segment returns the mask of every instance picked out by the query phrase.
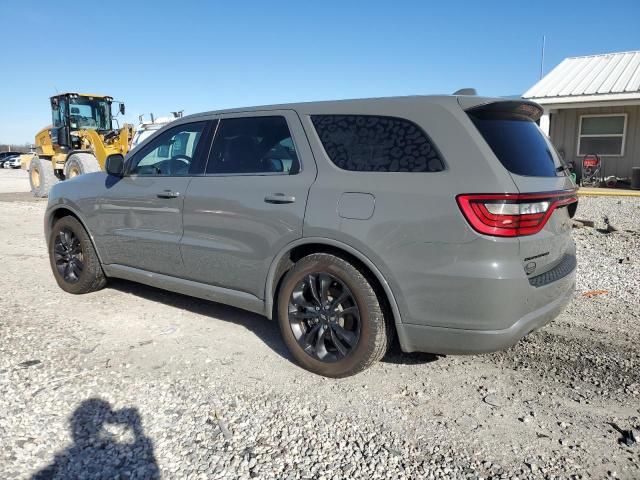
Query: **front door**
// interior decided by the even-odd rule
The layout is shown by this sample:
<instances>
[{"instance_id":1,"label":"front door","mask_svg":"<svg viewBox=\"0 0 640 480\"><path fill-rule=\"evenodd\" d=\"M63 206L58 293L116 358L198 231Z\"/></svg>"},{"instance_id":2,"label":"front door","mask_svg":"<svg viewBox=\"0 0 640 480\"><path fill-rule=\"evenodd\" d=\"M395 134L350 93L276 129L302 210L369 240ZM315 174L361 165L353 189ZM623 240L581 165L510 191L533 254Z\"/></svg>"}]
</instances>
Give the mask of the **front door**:
<instances>
[{"instance_id":1,"label":"front door","mask_svg":"<svg viewBox=\"0 0 640 480\"><path fill-rule=\"evenodd\" d=\"M188 188L184 206L184 234L181 245L187 278L200 282L249 293L263 299L266 276L274 256L289 243L301 237L308 191L316 176L316 167L299 119L294 111L262 111L239 114L228 114L223 116L218 126L204 176L193 178Z\"/></svg>"},{"instance_id":2,"label":"front door","mask_svg":"<svg viewBox=\"0 0 640 480\"><path fill-rule=\"evenodd\" d=\"M202 151L208 151L202 140L208 123L203 121L183 124L163 131L145 145L127 161L126 174L123 178L108 177L109 187L100 200L97 231L98 246L104 263L129 266L152 272L181 277L183 266L179 245L183 233L182 218L185 192L195 170L201 167L199 160Z\"/></svg>"}]
</instances>

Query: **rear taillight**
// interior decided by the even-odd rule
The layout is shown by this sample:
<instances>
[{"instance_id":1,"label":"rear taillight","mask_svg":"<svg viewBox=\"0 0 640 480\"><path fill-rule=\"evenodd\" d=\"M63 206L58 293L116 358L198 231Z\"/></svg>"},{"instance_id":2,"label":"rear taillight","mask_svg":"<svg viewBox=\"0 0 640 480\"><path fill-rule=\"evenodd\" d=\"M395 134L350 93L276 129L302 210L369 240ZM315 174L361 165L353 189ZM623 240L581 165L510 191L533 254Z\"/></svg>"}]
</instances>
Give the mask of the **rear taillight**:
<instances>
[{"instance_id":1,"label":"rear taillight","mask_svg":"<svg viewBox=\"0 0 640 480\"><path fill-rule=\"evenodd\" d=\"M527 194L463 194L456 197L459 206L466 219L473 228L480 233L487 235L503 237L511 237L531 235L540 232L556 208L578 202L575 190L568 191Z\"/></svg>"}]
</instances>

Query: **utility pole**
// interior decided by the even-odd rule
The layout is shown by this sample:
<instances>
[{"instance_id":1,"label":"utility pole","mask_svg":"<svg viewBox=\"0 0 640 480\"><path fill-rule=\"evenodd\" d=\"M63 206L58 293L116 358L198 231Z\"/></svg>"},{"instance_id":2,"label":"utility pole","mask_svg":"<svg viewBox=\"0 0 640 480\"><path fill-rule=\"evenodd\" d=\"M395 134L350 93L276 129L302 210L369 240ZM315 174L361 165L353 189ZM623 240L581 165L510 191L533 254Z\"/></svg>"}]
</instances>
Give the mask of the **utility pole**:
<instances>
[{"instance_id":1,"label":"utility pole","mask_svg":"<svg viewBox=\"0 0 640 480\"><path fill-rule=\"evenodd\" d=\"M543 35L542 44L541 58L540 69L540 79L542 79L544 75L544 63L545 53L546 39L546 35Z\"/></svg>"}]
</instances>

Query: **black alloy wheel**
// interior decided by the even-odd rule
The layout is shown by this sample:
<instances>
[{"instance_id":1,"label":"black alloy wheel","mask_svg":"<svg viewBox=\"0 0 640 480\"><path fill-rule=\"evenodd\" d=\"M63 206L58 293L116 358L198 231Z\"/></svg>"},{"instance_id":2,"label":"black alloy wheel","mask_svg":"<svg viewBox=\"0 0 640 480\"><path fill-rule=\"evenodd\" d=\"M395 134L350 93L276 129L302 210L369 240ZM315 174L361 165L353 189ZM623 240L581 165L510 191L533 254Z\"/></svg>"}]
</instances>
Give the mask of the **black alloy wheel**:
<instances>
[{"instance_id":1,"label":"black alloy wheel","mask_svg":"<svg viewBox=\"0 0 640 480\"><path fill-rule=\"evenodd\" d=\"M52 226L48 241L50 264L56 281L60 288L69 293L80 294L92 292L103 288L106 284L106 279L91 239L84 227L77 218L69 215L56 220Z\"/></svg>"},{"instance_id":2,"label":"black alloy wheel","mask_svg":"<svg viewBox=\"0 0 640 480\"><path fill-rule=\"evenodd\" d=\"M323 362L335 362L348 356L356 346L360 337L361 322L359 309L352 293L346 285L336 277L325 272L307 274L294 289L290 297L288 308L288 316L292 332L298 343L307 354L314 358Z\"/></svg>"},{"instance_id":3,"label":"black alloy wheel","mask_svg":"<svg viewBox=\"0 0 640 480\"><path fill-rule=\"evenodd\" d=\"M361 266L356 266L348 260L332 253L319 252L310 254L297 260L284 275L277 291L277 298L274 313L277 317L283 339L294 360L305 369L323 376L338 378L353 375L367 368L384 356L393 338L393 325L385 316L380 298Z\"/></svg>"},{"instance_id":4,"label":"black alloy wheel","mask_svg":"<svg viewBox=\"0 0 640 480\"><path fill-rule=\"evenodd\" d=\"M70 228L63 228L58 232L54 242L54 259L56 267L61 277L68 283L77 283L84 269L84 256L82 251L80 239L74 233Z\"/></svg>"}]
</instances>

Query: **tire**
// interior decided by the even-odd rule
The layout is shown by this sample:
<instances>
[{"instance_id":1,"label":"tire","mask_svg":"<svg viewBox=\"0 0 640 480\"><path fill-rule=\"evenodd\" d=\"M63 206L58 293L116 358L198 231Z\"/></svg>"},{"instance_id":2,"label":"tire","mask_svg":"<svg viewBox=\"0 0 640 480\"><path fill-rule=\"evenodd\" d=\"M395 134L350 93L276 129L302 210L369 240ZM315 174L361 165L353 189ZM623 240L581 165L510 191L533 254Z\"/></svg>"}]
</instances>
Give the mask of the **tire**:
<instances>
[{"instance_id":1,"label":"tire","mask_svg":"<svg viewBox=\"0 0 640 480\"><path fill-rule=\"evenodd\" d=\"M32 159L29 166L29 177L32 194L36 197L42 198L47 197L52 186L60 181L58 177L55 174L51 161L37 157Z\"/></svg>"},{"instance_id":2,"label":"tire","mask_svg":"<svg viewBox=\"0 0 640 480\"><path fill-rule=\"evenodd\" d=\"M68 157L64 167L64 174L66 179L72 178L75 176L100 171L100 167L96 158L94 155L87 153L73 153Z\"/></svg>"},{"instance_id":3,"label":"tire","mask_svg":"<svg viewBox=\"0 0 640 480\"><path fill-rule=\"evenodd\" d=\"M60 288L69 293L76 294L84 294L102 289L106 284L106 278L95 250L89 236L81 223L74 216L65 216L55 222L48 240L50 263L54 276ZM70 267L72 275L66 276L66 271L60 271L65 263L65 258L74 262L76 267ZM72 248L65 252L65 245Z\"/></svg>"},{"instance_id":4,"label":"tire","mask_svg":"<svg viewBox=\"0 0 640 480\"><path fill-rule=\"evenodd\" d=\"M277 317L284 342L299 365L308 370L323 376L337 378L350 376L362 371L383 357L391 344L393 333L392 325L384 314L380 299L364 274L345 259L331 254L319 253L301 258L283 278L277 301ZM349 297L337 305L326 306L345 297ZM319 341L321 333L326 336ZM314 294L311 284L316 286ZM316 308L317 304L325 307Z\"/></svg>"}]
</instances>

